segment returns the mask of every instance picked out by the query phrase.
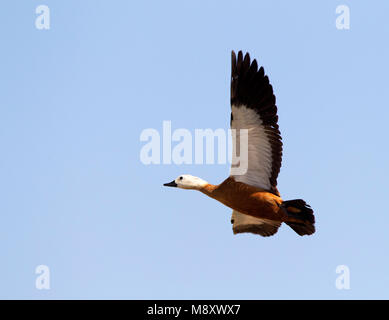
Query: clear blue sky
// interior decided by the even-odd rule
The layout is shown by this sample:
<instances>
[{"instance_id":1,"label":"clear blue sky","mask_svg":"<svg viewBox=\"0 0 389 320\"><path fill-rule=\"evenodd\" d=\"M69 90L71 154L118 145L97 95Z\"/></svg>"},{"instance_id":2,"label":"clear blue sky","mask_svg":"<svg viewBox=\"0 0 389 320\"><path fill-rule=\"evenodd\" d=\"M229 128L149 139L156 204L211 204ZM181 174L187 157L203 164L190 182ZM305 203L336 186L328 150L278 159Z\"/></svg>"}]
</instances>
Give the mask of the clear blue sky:
<instances>
[{"instance_id":1,"label":"clear blue sky","mask_svg":"<svg viewBox=\"0 0 389 320\"><path fill-rule=\"evenodd\" d=\"M388 181L389 55L387 15L389 11L389 1L211 1L7 1L1 5L0 140L0 257L0 298L54 299L65 298L173 299L184 298L263 299L312 299L389 298L389 236ZM221 182L229 173L229 165L144 165L139 161L140 134L144 128L162 129L162 120L171 120L173 128L225 128L229 126L229 97L230 53L231 49L248 51L264 66L276 93L284 145L283 164L278 182L284 199L303 198L315 209L318 233L310 237L299 237L284 225L275 237L265 238L248 235L233 236L229 222L231 210L197 192L163 188L162 184L183 173L191 173L214 183ZM48 5L51 11L51 30L36 30L34 9L41 4ZM351 12L351 30L339 30L335 28L336 6L348 4ZM37 290L35 268L43 264L51 269L51 290ZM347 265L350 269L350 290L336 290L337 265Z\"/></svg>"}]
</instances>

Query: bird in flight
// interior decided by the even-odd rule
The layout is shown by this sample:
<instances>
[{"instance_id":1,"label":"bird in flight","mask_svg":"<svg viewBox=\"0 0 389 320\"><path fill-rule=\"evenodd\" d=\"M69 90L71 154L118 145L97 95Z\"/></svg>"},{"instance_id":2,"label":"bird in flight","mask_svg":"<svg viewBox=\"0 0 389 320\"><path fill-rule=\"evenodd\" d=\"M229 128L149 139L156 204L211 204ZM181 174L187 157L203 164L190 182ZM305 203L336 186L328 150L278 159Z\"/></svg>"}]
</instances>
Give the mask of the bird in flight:
<instances>
[{"instance_id":1,"label":"bird in flight","mask_svg":"<svg viewBox=\"0 0 389 320\"><path fill-rule=\"evenodd\" d=\"M241 51L236 55L232 50L231 91L231 131L236 133L234 149L240 149L244 135L240 132L246 132L247 163L244 171L234 170L232 165L229 177L219 185L213 185L197 177L185 174L181 176L163 186L197 190L233 209L231 219L233 234L246 233L258 234L265 237L274 235L283 222L293 229L300 236L313 234L315 230L315 219L311 207L302 199L283 201L277 188L277 178L280 170L282 158L282 140L279 129L276 103L276 99L271 85L263 67L258 68L257 60L250 61L250 55ZM233 150L233 158L236 156Z\"/></svg>"}]
</instances>

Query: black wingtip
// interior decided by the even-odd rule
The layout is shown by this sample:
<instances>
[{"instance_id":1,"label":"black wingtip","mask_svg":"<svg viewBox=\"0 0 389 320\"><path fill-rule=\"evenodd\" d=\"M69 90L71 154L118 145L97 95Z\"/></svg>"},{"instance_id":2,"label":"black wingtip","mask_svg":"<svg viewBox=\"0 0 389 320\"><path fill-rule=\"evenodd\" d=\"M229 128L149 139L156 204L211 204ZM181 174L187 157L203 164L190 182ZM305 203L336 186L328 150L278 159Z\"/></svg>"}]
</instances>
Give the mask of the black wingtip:
<instances>
[{"instance_id":1,"label":"black wingtip","mask_svg":"<svg viewBox=\"0 0 389 320\"><path fill-rule=\"evenodd\" d=\"M232 76L234 75L236 71L235 72L236 68L236 55L233 49L231 52L231 66Z\"/></svg>"},{"instance_id":2,"label":"black wingtip","mask_svg":"<svg viewBox=\"0 0 389 320\"><path fill-rule=\"evenodd\" d=\"M241 63L243 60L243 52L240 50L238 53L238 63Z\"/></svg>"}]
</instances>

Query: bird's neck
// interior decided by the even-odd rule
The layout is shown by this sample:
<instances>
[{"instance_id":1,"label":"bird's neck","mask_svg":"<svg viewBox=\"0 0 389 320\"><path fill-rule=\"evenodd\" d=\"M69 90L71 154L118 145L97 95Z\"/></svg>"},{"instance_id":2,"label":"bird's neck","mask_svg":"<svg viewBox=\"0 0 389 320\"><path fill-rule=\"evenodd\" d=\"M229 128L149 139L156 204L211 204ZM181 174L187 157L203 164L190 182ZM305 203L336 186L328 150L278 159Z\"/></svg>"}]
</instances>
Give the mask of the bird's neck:
<instances>
[{"instance_id":1,"label":"bird's neck","mask_svg":"<svg viewBox=\"0 0 389 320\"><path fill-rule=\"evenodd\" d=\"M232 204L229 198L231 198L231 190L227 190L229 189L230 179L226 179L224 182L218 185L207 184L200 189L198 190L200 191L206 195L226 205L227 206L231 207ZM232 187L232 191L233 193L233 189Z\"/></svg>"},{"instance_id":2,"label":"bird's neck","mask_svg":"<svg viewBox=\"0 0 389 320\"><path fill-rule=\"evenodd\" d=\"M208 196L213 198L214 196L215 190L217 189L218 185L214 185L207 183L207 184L199 189L199 191L200 191Z\"/></svg>"}]
</instances>

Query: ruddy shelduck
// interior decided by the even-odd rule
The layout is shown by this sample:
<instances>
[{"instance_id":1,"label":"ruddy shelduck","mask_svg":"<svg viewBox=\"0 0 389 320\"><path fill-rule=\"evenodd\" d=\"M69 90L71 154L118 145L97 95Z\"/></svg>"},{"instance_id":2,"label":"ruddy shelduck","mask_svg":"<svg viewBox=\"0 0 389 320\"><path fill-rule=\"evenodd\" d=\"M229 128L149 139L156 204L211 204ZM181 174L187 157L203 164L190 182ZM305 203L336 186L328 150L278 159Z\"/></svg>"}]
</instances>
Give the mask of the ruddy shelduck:
<instances>
[{"instance_id":1,"label":"ruddy shelduck","mask_svg":"<svg viewBox=\"0 0 389 320\"><path fill-rule=\"evenodd\" d=\"M248 154L247 167L244 174L231 173L225 181L218 185L213 185L197 177L189 175L181 175L172 182L163 185L166 186L197 190L233 209L231 220L234 234L247 232L267 236L275 235L283 221L299 235L312 235L315 231L313 210L302 199L283 201L277 189L277 178L280 170L282 157L282 141L279 129L276 103L276 99L271 85L263 67L259 68L256 60L250 61L250 56L239 51L238 56L232 50L231 95L231 129L235 129L236 135L236 141L239 141L239 133L242 129L246 129L248 139L247 154Z\"/></svg>"}]
</instances>

